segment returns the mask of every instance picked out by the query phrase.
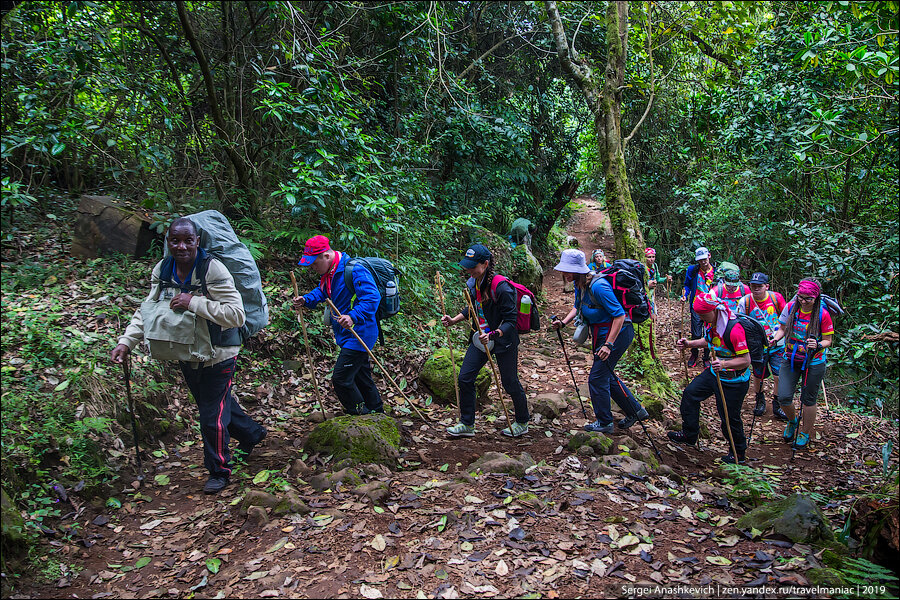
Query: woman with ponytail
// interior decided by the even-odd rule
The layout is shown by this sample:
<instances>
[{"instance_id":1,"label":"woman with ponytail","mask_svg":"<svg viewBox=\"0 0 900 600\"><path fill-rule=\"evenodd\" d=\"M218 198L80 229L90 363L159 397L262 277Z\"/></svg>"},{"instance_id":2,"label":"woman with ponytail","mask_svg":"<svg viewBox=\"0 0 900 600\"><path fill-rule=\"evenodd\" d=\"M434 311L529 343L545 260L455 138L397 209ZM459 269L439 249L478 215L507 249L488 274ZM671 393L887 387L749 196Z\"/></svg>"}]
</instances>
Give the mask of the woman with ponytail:
<instances>
[{"instance_id":1,"label":"woman with ponytail","mask_svg":"<svg viewBox=\"0 0 900 600\"><path fill-rule=\"evenodd\" d=\"M778 386L778 400L789 420L783 435L784 441L801 450L807 448L815 426L817 395L825 374L827 349L832 344L834 329L830 313L822 306L821 285L813 279L805 279L799 283L796 296L785 307L779 320L780 327L773 337L773 345L782 339L786 340ZM798 416L793 403L793 396L799 382L801 389L800 397L802 414Z\"/></svg>"}]
</instances>

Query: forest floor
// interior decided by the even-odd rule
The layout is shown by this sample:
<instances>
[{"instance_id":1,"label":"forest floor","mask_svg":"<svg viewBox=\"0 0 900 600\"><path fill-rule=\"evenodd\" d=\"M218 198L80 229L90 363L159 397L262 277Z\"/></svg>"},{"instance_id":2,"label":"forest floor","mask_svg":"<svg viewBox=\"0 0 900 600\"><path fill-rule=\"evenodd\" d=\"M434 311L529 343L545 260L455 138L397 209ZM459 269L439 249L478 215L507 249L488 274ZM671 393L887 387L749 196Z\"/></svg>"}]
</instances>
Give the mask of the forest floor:
<instances>
[{"instance_id":1,"label":"forest floor","mask_svg":"<svg viewBox=\"0 0 900 600\"><path fill-rule=\"evenodd\" d=\"M19 580L13 597L99 598L112 597L444 597L588 597L628 595L635 585L708 586L696 595L726 595L725 587L804 585L804 571L819 564L814 548L777 539L752 538L734 527L734 521L752 506L735 498L733 486L724 481L718 458L726 453L712 399L704 405L703 418L712 435L697 449L668 444L665 432L680 423L677 398L668 401L664 422L647 421L647 430L675 474L587 476L583 460L566 450L568 438L585 424L555 332L546 330L525 336L520 349L520 377L529 395L547 392L570 393L570 406L558 421L537 420L524 438L510 439L498 434L505 423L501 410L487 408L478 415L476 438L449 439L443 429L457 420L456 409L429 405L430 424L401 417L410 438L405 469L390 473L391 494L380 507L343 489L319 494L300 482L296 489L313 510L310 515L273 517L267 526L255 526L237 511L245 490L266 484L234 483L216 497L200 492L206 477L199 443L189 431L168 446L168 456L147 459L150 473L140 489L124 496L123 508L98 510L84 504L77 514L85 540L52 543L69 569L55 580ZM880 478L882 443L898 436L895 428L878 419L822 406L812 450L794 456L780 438L784 426L767 415L756 420L748 456L749 464L765 472L776 493L804 491L828 496L825 512L839 528L853 496ZM278 419L279 412L311 400L279 392L247 410L266 424L270 433L244 467L249 474L265 469L284 470L302 454L302 443L315 423L302 419ZM484 474L461 486L456 479L472 461L488 451L531 454L540 465L524 478ZM568 229L588 255L598 245L614 256L604 214L590 198L582 198ZM672 344L681 319L681 303L662 299L656 333L656 353L680 386L685 368ZM545 274L543 316L564 315L573 301L550 264ZM576 378L584 385L590 365L587 353L569 350ZM638 445L648 445L644 434L637 424L627 433ZM744 403L744 423L752 421L753 400ZM292 388L288 375L278 386ZM582 396L590 412L589 399L582 384ZM641 394L640 382L626 379Z\"/></svg>"}]
</instances>

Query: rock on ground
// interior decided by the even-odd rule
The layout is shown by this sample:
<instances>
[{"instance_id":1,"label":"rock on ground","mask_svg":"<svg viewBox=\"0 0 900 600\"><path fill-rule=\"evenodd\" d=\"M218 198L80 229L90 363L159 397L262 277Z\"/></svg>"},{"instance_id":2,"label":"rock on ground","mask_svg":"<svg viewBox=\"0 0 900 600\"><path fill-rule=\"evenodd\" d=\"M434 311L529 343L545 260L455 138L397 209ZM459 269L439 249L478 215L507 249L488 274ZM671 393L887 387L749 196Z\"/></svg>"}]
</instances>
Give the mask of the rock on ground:
<instances>
[{"instance_id":1,"label":"rock on ground","mask_svg":"<svg viewBox=\"0 0 900 600\"><path fill-rule=\"evenodd\" d=\"M569 406L563 394L555 393L542 393L529 400L530 408L530 412L541 415L548 420L558 419Z\"/></svg>"},{"instance_id":2,"label":"rock on ground","mask_svg":"<svg viewBox=\"0 0 900 600\"><path fill-rule=\"evenodd\" d=\"M601 433L579 431L570 438L567 446L569 451L578 453L580 448L587 446L594 452L591 453L580 453L584 456L599 455L605 454L610 451L614 444L613 440Z\"/></svg>"},{"instance_id":3,"label":"rock on ground","mask_svg":"<svg viewBox=\"0 0 900 600\"><path fill-rule=\"evenodd\" d=\"M441 348L426 361L419 375L419 381L425 384L431 392L435 402L447 405L456 405L456 399L454 381L458 376L465 349L461 348L454 351L455 371L451 360L449 348ZM481 370L476 378L476 386L477 394L480 399L486 399L491 383L491 377L489 369L486 365Z\"/></svg>"},{"instance_id":4,"label":"rock on ground","mask_svg":"<svg viewBox=\"0 0 900 600\"><path fill-rule=\"evenodd\" d=\"M333 456L335 461L349 460L354 463L379 463L394 468L400 455L400 432L395 420L384 414L377 413L359 416L341 416L316 425L306 441L305 448L307 452Z\"/></svg>"},{"instance_id":5,"label":"rock on ground","mask_svg":"<svg viewBox=\"0 0 900 600\"><path fill-rule=\"evenodd\" d=\"M322 492L329 489L335 490L338 486L349 487L356 487L362 484L362 480L356 471L349 468L344 468L332 473L323 473L312 476L309 480L309 484L317 491Z\"/></svg>"},{"instance_id":6,"label":"rock on ground","mask_svg":"<svg viewBox=\"0 0 900 600\"><path fill-rule=\"evenodd\" d=\"M522 453L518 459L513 458L506 454L497 452L489 451L480 458L470 464L467 471L472 472L479 470L484 473L505 473L519 477L523 477L527 468L536 464L533 458L527 453Z\"/></svg>"},{"instance_id":7,"label":"rock on ground","mask_svg":"<svg viewBox=\"0 0 900 600\"><path fill-rule=\"evenodd\" d=\"M800 494L794 494L759 507L741 517L736 523L737 527L743 529L755 528L761 531L772 529L775 533L783 535L796 543L804 543L827 542L833 540L833 532L830 523L816 503L808 497Z\"/></svg>"},{"instance_id":8,"label":"rock on ground","mask_svg":"<svg viewBox=\"0 0 900 600\"><path fill-rule=\"evenodd\" d=\"M519 284L524 286L536 294L542 290L543 270L538 260L524 244L519 244L510 253L509 259L512 264L509 277Z\"/></svg>"},{"instance_id":9,"label":"rock on ground","mask_svg":"<svg viewBox=\"0 0 900 600\"><path fill-rule=\"evenodd\" d=\"M612 454L604 456L595 464L593 462L588 472L595 471L615 475L619 475L623 473L636 476L644 476L649 470L648 464L629 456Z\"/></svg>"}]
</instances>

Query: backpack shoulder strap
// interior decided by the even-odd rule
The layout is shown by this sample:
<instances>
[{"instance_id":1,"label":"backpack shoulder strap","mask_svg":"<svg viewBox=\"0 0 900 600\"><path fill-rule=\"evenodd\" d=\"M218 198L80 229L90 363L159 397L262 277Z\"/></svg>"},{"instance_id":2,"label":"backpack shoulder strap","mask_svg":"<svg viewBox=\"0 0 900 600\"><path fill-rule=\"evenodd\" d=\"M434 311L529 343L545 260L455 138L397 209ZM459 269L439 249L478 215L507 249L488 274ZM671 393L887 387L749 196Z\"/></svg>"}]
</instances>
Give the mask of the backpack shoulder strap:
<instances>
[{"instance_id":1,"label":"backpack shoulder strap","mask_svg":"<svg viewBox=\"0 0 900 600\"><path fill-rule=\"evenodd\" d=\"M197 275L200 281L201 289L204 296L208 296L207 279L207 275L212 257L207 253L202 259L198 261L197 268Z\"/></svg>"},{"instance_id":2,"label":"backpack shoulder strap","mask_svg":"<svg viewBox=\"0 0 900 600\"><path fill-rule=\"evenodd\" d=\"M345 266L344 273L344 284L346 288L350 291L352 296L356 296L356 292L352 276L353 271L359 259L353 258L348 261Z\"/></svg>"},{"instance_id":3,"label":"backpack shoulder strap","mask_svg":"<svg viewBox=\"0 0 900 600\"><path fill-rule=\"evenodd\" d=\"M495 274L492 279L490 288L491 296L492 301L497 302L497 286L504 281L510 282L508 278L498 274Z\"/></svg>"}]
</instances>

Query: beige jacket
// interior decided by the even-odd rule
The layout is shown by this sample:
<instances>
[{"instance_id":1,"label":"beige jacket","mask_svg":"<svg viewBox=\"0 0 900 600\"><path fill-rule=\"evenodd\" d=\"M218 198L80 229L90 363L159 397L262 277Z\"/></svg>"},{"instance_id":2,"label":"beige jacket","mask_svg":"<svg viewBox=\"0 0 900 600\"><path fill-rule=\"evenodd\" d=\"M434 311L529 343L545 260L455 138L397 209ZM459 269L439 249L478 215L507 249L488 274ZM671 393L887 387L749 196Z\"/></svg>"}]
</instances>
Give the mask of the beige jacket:
<instances>
[{"instance_id":1,"label":"beige jacket","mask_svg":"<svg viewBox=\"0 0 900 600\"><path fill-rule=\"evenodd\" d=\"M206 277L208 296L194 295L190 302L190 310L200 317L220 325L223 329L242 326L245 321L242 299L234 284L233 276L219 260L211 257ZM118 341L132 349L144 339L142 314L138 307L125 331ZM215 346L215 356L206 367L237 356L241 346ZM151 288L147 300L156 299L160 291L160 272L162 260L154 266L151 277ZM199 287L201 281L195 272L190 283ZM194 294L202 294L198 291Z\"/></svg>"}]
</instances>

